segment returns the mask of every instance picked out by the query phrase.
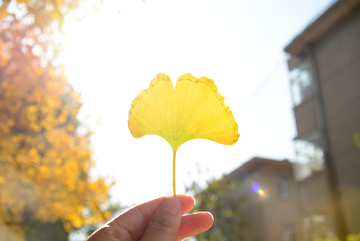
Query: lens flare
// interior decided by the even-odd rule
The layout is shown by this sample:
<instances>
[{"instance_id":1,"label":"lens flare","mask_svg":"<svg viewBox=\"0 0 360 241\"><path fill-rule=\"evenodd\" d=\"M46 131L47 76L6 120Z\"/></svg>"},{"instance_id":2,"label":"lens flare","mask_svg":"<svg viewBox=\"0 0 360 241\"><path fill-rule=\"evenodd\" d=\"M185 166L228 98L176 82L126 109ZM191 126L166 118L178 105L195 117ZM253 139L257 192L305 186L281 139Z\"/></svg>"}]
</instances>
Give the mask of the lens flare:
<instances>
[{"instance_id":1,"label":"lens flare","mask_svg":"<svg viewBox=\"0 0 360 241\"><path fill-rule=\"evenodd\" d=\"M259 195L263 197L264 195L265 197L265 192L260 188L258 183L256 182L255 181L250 189L250 191L255 193L259 193Z\"/></svg>"}]
</instances>

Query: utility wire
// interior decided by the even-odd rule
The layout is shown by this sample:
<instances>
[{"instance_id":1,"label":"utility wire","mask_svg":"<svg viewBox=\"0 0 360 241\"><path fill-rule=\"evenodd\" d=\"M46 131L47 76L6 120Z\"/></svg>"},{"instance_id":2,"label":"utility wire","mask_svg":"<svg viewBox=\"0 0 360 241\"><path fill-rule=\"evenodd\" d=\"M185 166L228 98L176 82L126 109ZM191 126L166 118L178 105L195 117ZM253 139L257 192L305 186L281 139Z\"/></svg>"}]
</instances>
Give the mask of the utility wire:
<instances>
[{"instance_id":1,"label":"utility wire","mask_svg":"<svg viewBox=\"0 0 360 241\"><path fill-rule=\"evenodd\" d=\"M280 68L285 62L285 59L282 59L278 62L274 65L274 66L268 73L257 87L251 94L243 103L238 110L239 111L240 111L247 107L255 98L267 84L277 72Z\"/></svg>"}]
</instances>

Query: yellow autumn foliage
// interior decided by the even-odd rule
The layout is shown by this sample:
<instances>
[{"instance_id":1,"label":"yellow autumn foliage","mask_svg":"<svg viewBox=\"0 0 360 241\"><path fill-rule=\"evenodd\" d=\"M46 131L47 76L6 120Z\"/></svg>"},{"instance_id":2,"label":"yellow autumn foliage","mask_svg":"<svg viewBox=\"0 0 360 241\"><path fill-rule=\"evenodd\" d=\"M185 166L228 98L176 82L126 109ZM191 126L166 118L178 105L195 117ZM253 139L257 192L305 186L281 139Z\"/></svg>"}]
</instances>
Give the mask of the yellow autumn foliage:
<instances>
[{"instance_id":1,"label":"yellow autumn foliage","mask_svg":"<svg viewBox=\"0 0 360 241\"><path fill-rule=\"evenodd\" d=\"M22 231L18 226L10 226L3 223L2 223L0 219L0 240L4 240L19 241L25 241L23 233L23 229Z\"/></svg>"},{"instance_id":2,"label":"yellow autumn foliage","mask_svg":"<svg viewBox=\"0 0 360 241\"><path fill-rule=\"evenodd\" d=\"M36 219L46 222L51 222L61 219L68 228L77 228L95 221L102 221L106 219L101 208L107 201L107 195L110 185L106 184L104 179L92 180L88 173L94 163L92 159L87 137L78 133L75 126L79 124L75 118L81 106L77 100L77 95L73 90L64 91L68 85L65 78L53 76L47 73L38 75L23 68L17 74L13 74L8 78L1 79L0 98L0 215L5 223L22 222L22 214L26 211L30 211ZM84 208L91 210L91 215L84 216ZM37 95L33 93L42 93Z\"/></svg>"},{"instance_id":3,"label":"yellow autumn foliage","mask_svg":"<svg viewBox=\"0 0 360 241\"><path fill-rule=\"evenodd\" d=\"M25 219L29 219L46 223L60 220L67 231L89 224L104 222L110 215L105 209L108 198L108 192L112 184L107 178L92 178L88 173L94 165L91 150L89 146L89 133L79 133L78 129L81 125L77 119L77 115L81 107L80 95L74 91L68 83L62 66L56 63L60 47L52 42L56 29L50 29L49 24L54 20L50 12L57 11L57 20L61 22L65 13L79 6L83 1L52 1L48 0L40 1L17 1L17 4L25 4L29 11L22 19L15 18L6 12L9 1L5 1L1 8L0 41L0 240L23 240L21 227ZM36 54L32 51L35 45L42 49L42 54ZM25 19L30 16L36 21L32 23ZM67 11L59 11L65 7Z\"/></svg>"}]
</instances>

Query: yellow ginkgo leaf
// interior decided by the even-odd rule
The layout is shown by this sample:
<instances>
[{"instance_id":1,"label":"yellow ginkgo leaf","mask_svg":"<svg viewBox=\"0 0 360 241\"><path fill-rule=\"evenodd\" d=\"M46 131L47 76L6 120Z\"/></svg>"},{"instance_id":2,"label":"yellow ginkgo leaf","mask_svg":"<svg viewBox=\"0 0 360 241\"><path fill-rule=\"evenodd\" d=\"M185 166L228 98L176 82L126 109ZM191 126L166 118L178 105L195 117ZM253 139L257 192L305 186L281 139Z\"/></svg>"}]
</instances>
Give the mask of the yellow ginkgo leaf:
<instances>
[{"instance_id":1,"label":"yellow ginkgo leaf","mask_svg":"<svg viewBox=\"0 0 360 241\"><path fill-rule=\"evenodd\" d=\"M179 77L176 84L175 90L168 75L158 74L151 82L150 87L144 90L133 100L129 114L129 118L128 122L130 131L135 138L138 138L148 134L155 134L161 136L172 146L173 152L174 171L173 175L174 193L175 195L175 160L176 152L180 145L192 139L208 139L222 144L231 145L236 143L239 137L237 124L229 108L224 103L224 98L218 93L217 88L213 81L205 77L200 78L196 78L190 74L185 74Z\"/></svg>"}]
</instances>

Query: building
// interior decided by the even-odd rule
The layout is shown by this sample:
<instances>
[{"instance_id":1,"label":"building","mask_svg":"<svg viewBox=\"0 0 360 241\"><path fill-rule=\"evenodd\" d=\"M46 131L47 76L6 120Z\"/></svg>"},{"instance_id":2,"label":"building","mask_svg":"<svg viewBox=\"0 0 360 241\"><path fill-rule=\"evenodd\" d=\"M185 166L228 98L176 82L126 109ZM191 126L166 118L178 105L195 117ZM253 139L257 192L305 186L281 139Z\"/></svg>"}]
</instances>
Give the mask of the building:
<instances>
[{"instance_id":1,"label":"building","mask_svg":"<svg viewBox=\"0 0 360 241\"><path fill-rule=\"evenodd\" d=\"M298 236L297 232L298 228L297 220L299 219L299 214L297 200L297 193L295 183L293 176L293 165L287 160L279 161L268 159L259 158L255 157L238 168L225 177L230 180L236 180L238 183L237 188L231 191L230 196L235 195L243 197L243 201L240 205L247 225L242 232L245 240L254 241L293 241L298 240Z\"/></svg>"},{"instance_id":2,"label":"building","mask_svg":"<svg viewBox=\"0 0 360 241\"><path fill-rule=\"evenodd\" d=\"M294 141L297 154L296 175L299 189L301 216L299 222L301 226L301 241L340 237L341 240L345 240L346 235L360 233L360 151L354 143L354 133L360 131L360 0L338 0L285 47L285 52L289 54L288 66L290 74L292 97L294 105L293 110L296 122L297 136Z\"/></svg>"}]
</instances>

